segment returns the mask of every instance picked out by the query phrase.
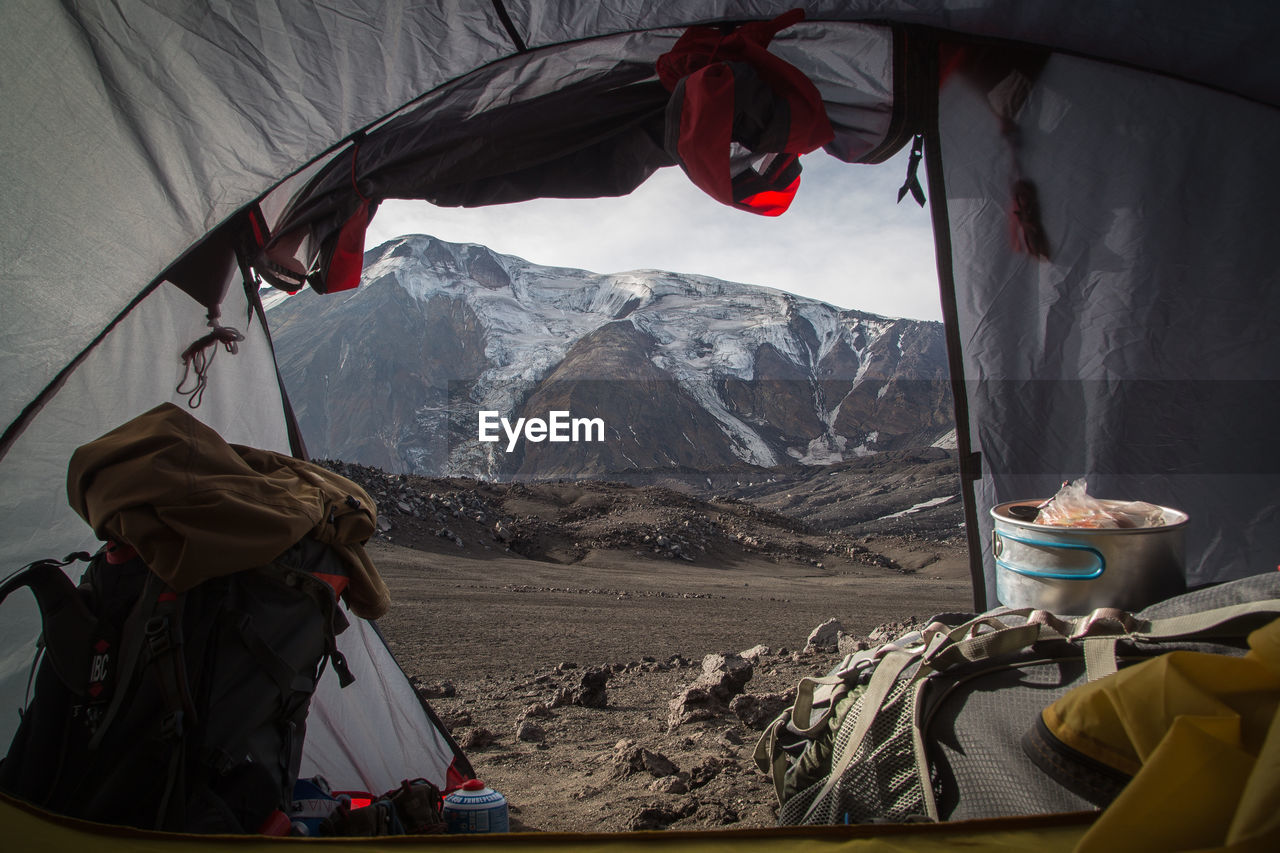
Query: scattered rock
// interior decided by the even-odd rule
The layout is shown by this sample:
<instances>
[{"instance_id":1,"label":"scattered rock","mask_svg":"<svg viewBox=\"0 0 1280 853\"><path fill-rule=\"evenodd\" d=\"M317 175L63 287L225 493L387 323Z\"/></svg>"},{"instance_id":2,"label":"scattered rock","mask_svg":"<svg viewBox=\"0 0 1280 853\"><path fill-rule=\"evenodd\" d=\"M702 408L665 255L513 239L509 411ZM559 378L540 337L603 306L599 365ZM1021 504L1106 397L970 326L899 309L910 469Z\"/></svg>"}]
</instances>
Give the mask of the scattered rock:
<instances>
[{"instance_id":1,"label":"scattered rock","mask_svg":"<svg viewBox=\"0 0 1280 853\"><path fill-rule=\"evenodd\" d=\"M553 716L551 710L546 704L540 703L532 703L522 711L521 718L549 718Z\"/></svg>"},{"instance_id":2,"label":"scattered rock","mask_svg":"<svg viewBox=\"0 0 1280 853\"><path fill-rule=\"evenodd\" d=\"M871 645L880 645L895 640L912 631L924 628L923 623L913 617L906 620L886 623L878 626L869 633L867 638Z\"/></svg>"},{"instance_id":3,"label":"scattered rock","mask_svg":"<svg viewBox=\"0 0 1280 853\"><path fill-rule=\"evenodd\" d=\"M740 818L736 810L723 803L716 801L707 801L699 804L695 812L695 816L700 823L705 824L726 825L738 822Z\"/></svg>"},{"instance_id":4,"label":"scattered rock","mask_svg":"<svg viewBox=\"0 0 1280 853\"><path fill-rule=\"evenodd\" d=\"M413 679L412 683L419 696L425 699L442 698L451 698L456 696L456 687L451 681L425 682L420 679Z\"/></svg>"},{"instance_id":5,"label":"scattered rock","mask_svg":"<svg viewBox=\"0 0 1280 853\"><path fill-rule=\"evenodd\" d=\"M447 731L451 733L458 729L472 725L473 721L472 715L463 709L449 712L437 712L437 715Z\"/></svg>"},{"instance_id":6,"label":"scattered rock","mask_svg":"<svg viewBox=\"0 0 1280 853\"><path fill-rule=\"evenodd\" d=\"M810 633L806 645L815 649L832 650L838 648L839 636L844 630L844 626L838 620L833 618L821 624Z\"/></svg>"},{"instance_id":7,"label":"scattered rock","mask_svg":"<svg viewBox=\"0 0 1280 853\"><path fill-rule=\"evenodd\" d=\"M753 676L753 664L736 654L711 654L704 657L702 665L702 673L696 683L707 687L716 698L726 704L734 696L743 692L745 685Z\"/></svg>"},{"instance_id":8,"label":"scattered rock","mask_svg":"<svg viewBox=\"0 0 1280 853\"><path fill-rule=\"evenodd\" d=\"M742 693L753 674L753 668L750 662L735 654L710 654L703 659L701 676L669 702L668 729L689 723L713 718L727 712L734 696Z\"/></svg>"},{"instance_id":9,"label":"scattered rock","mask_svg":"<svg viewBox=\"0 0 1280 853\"><path fill-rule=\"evenodd\" d=\"M649 790L659 793L676 795L680 795L688 793L689 789L685 780L678 775L672 775L657 779L649 785Z\"/></svg>"},{"instance_id":10,"label":"scattered rock","mask_svg":"<svg viewBox=\"0 0 1280 853\"><path fill-rule=\"evenodd\" d=\"M838 640L837 651L842 656L846 656L850 654L870 648L871 644L865 639L859 638L845 633L841 633Z\"/></svg>"},{"instance_id":11,"label":"scattered rock","mask_svg":"<svg viewBox=\"0 0 1280 853\"><path fill-rule=\"evenodd\" d=\"M458 739L459 746L464 749L482 749L498 741L496 735L488 729L483 727L478 727L469 730L461 735Z\"/></svg>"},{"instance_id":12,"label":"scattered rock","mask_svg":"<svg viewBox=\"0 0 1280 853\"><path fill-rule=\"evenodd\" d=\"M745 725L754 730L761 731L773 720L795 701L795 689L781 693L753 694L745 693L734 698L730 703L729 708Z\"/></svg>"},{"instance_id":13,"label":"scattered rock","mask_svg":"<svg viewBox=\"0 0 1280 853\"><path fill-rule=\"evenodd\" d=\"M691 810L687 807L683 809L677 809L661 804L656 804L643 807L632 817L629 823L629 829L636 831L665 829L671 824L687 816Z\"/></svg>"},{"instance_id":14,"label":"scattered rock","mask_svg":"<svg viewBox=\"0 0 1280 853\"><path fill-rule=\"evenodd\" d=\"M573 704L594 708L604 708L608 705L606 685L611 673L604 669L588 669L582 676L579 689L573 700Z\"/></svg>"},{"instance_id":15,"label":"scattered rock","mask_svg":"<svg viewBox=\"0 0 1280 853\"><path fill-rule=\"evenodd\" d=\"M571 706L574 702L574 693L570 688L562 687L555 691L549 703L551 708L557 708Z\"/></svg>"},{"instance_id":16,"label":"scattered rock","mask_svg":"<svg viewBox=\"0 0 1280 853\"><path fill-rule=\"evenodd\" d=\"M518 740L526 742L540 743L546 740L546 733L544 728L537 723L527 719L519 721L516 728L516 736Z\"/></svg>"},{"instance_id":17,"label":"scattered rock","mask_svg":"<svg viewBox=\"0 0 1280 853\"><path fill-rule=\"evenodd\" d=\"M688 687L669 702L668 729L673 729L681 725L699 721L712 719L725 709L724 703L715 698L707 687L694 684Z\"/></svg>"},{"instance_id":18,"label":"scattered rock","mask_svg":"<svg viewBox=\"0 0 1280 853\"><path fill-rule=\"evenodd\" d=\"M771 653L769 647L762 644L758 644L750 649L740 652L739 656L744 659L758 665L761 659Z\"/></svg>"},{"instance_id":19,"label":"scattered rock","mask_svg":"<svg viewBox=\"0 0 1280 853\"><path fill-rule=\"evenodd\" d=\"M615 778L623 778L639 772L646 771L656 778L661 778L675 775L679 772L677 766L664 755L639 746L631 746L620 751L616 750L613 761Z\"/></svg>"},{"instance_id":20,"label":"scattered rock","mask_svg":"<svg viewBox=\"0 0 1280 853\"><path fill-rule=\"evenodd\" d=\"M708 756L697 766L692 769L689 774L689 789L696 789L709 783L728 767L737 767L736 763L730 760L718 758L714 756Z\"/></svg>"}]
</instances>

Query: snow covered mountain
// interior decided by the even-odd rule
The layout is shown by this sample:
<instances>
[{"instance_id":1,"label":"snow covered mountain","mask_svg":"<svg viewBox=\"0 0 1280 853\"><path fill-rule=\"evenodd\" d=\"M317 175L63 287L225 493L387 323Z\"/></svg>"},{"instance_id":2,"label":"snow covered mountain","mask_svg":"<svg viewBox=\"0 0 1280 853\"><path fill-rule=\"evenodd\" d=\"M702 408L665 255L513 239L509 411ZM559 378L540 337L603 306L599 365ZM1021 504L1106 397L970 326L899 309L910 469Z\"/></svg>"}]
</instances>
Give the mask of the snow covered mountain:
<instances>
[{"instance_id":1,"label":"snow covered mountain","mask_svg":"<svg viewBox=\"0 0 1280 853\"><path fill-rule=\"evenodd\" d=\"M322 296L308 291L268 305L281 370L311 455L362 462L396 472L476 476L494 479L603 476L612 472L681 467L699 470L737 466L822 465L885 449L932 444L953 430L942 329L938 323L888 319L765 288L697 276L649 270L610 274L541 266L476 245L458 245L419 235L395 239L367 253L361 286L352 292Z\"/></svg>"}]
</instances>

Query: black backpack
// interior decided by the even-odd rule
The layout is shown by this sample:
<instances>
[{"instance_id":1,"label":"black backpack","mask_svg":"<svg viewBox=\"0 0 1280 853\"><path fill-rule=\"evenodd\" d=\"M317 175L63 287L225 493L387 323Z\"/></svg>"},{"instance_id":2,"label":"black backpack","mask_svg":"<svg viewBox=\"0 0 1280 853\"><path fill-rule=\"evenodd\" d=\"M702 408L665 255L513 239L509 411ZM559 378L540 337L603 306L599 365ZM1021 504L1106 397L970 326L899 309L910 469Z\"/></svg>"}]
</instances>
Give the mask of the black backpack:
<instances>
[{"instance_id":1,"label":"black backpack","mask_svg":"<svg viewBox=\"0 0 1280 853\"><path fill-rule=\"evenodd\" d=\"M17 588L31 587L42 612L42 657L35 672L34 693L0 769L0 790L58 813L103 822L174 831L240 833L265 831L288 809L299 766L310 699L327 660L331 660L344 687L352 680L334 637L348 626L329 581L347 574L335 551L306 537L268 565L207 580L182 594L171 591L137 556L110 549L31 564L0 585L0 601ZM76 559L91 560L77 588L61 568Z\"/></svg>"}]
</instances>

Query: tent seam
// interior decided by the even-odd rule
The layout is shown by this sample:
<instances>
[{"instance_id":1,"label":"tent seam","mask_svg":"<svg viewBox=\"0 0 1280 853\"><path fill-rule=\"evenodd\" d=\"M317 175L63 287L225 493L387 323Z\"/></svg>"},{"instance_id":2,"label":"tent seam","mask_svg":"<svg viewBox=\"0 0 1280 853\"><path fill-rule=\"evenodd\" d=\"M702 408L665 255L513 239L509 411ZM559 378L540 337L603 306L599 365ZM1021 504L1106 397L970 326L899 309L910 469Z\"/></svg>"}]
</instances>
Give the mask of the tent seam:
<instances>
[{"instance_id":1,"label":"tent seam","mask_svg":"<svg viewBox=\"0 0 1280 853\"><path fill-rule=\"evenodd\" d=\"M509 14L502 0L492 0L493 7L501 23L505 29L519 53L525 53L529 50L524 41L516 30L514 23Z\"/></svg>"}]
</instances>

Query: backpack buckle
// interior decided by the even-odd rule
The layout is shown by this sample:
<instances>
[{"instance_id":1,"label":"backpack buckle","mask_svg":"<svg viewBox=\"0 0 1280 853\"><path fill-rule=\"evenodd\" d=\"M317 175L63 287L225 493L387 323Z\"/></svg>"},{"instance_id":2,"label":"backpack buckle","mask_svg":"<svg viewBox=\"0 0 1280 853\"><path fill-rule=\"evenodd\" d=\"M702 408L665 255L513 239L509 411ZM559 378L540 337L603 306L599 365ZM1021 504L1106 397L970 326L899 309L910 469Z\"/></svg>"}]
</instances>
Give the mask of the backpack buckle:
<instances>
[{"instance_id":1,"label":"backpack buckle","mask_svg":"<svg viewBox=\"0 0 1280 853\"><path fill-rule=\"evenodd\" d=\"M144 628L144 635L149 650L154 658L167 653L173 648L169 619L165 616L157 616L148 620Z\"/></svg>"},{"instance_id":2,"label":"backpack buckle","mask_svg":"<svg viewBox=\"0 0 1280 853\"><path fill-rule=\"evenodd\" d=\"M175 739L179 739L183 736L184 730L184 713L180 710L174 710L164 716L161 721L160 728L161 738L165 740Z\"/></svg>"}]
</instances>

